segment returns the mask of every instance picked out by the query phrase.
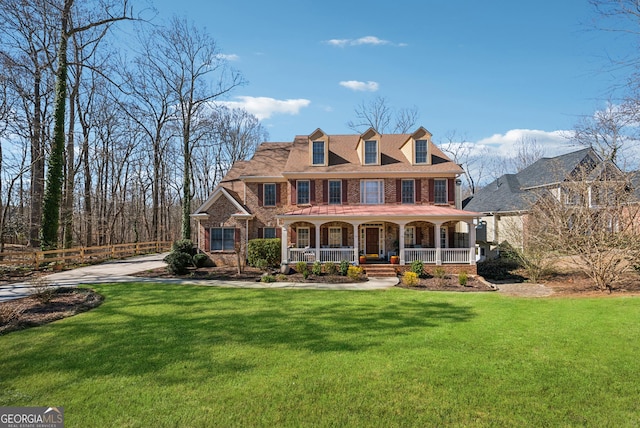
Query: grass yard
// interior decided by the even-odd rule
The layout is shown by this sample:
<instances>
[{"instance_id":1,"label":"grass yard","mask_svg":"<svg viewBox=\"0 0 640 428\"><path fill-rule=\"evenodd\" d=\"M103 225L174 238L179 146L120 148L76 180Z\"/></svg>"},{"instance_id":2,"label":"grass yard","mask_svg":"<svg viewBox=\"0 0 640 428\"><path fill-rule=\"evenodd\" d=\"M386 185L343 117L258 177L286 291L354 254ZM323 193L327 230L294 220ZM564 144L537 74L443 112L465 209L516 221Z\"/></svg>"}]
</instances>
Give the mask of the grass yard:
<instances>
[{"instance_id":1,"label":"grass yard","mask_svg":"<svg viewBox=\"0 0 640 428\"><path fill-rule=\"evenodd\" d=\"M554 299L509 298L495 293L430 293L399 289L377 292L227 289L138 283L95 286L107 299L98 309L41 327L0 336L0 406L64 406L66 427L331 426L598 426L639 426L640 420L640 297Z\"/></svg>"}]
</instances>

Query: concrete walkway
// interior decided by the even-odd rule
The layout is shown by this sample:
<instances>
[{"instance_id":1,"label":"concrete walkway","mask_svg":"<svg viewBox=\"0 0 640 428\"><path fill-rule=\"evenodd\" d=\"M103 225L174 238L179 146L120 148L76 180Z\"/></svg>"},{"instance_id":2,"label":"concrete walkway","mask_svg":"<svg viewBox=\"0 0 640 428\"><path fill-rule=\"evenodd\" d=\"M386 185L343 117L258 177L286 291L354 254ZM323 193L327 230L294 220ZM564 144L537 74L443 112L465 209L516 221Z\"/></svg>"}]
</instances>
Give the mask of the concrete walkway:
<instances>
[{"instance_id":1,"label":"concrete walkway","mask_svg":"<svg viewBox=\"0 0 640 428\"><path fill-rule=\"evenodd\" d=\"M71 270L54 273L45 277L50 285L64 287L71 287L83 284L88 284L122 282L145 282L199 285L238 288L269 288L343 290L377 290L391 288L398 283L398 278L369 278L368 282L339 284L278 282L268 283L244 281L199 280L137 277L132 274L165 266L167 264L162 261L167 253L136 257L83 267ZM33 283L24 282L0 286L0 302L28 296L34 292Z\"/></svg>"}]
</instances>

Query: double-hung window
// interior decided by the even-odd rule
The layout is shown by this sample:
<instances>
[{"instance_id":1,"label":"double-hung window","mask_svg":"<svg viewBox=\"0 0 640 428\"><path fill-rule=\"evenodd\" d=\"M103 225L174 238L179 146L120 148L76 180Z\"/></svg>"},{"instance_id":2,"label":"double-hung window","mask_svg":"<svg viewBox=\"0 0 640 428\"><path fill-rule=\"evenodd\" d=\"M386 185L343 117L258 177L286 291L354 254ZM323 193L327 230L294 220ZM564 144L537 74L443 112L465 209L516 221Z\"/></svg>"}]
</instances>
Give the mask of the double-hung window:
<instances>
[{"instance_id":1,"label":"double-hung window","mask_svg":"<svg viewBox=\"0 0 640 428\"><path fill-rule=\"evenodd\" d=\"M276 238L276 228L274 227L265 227L263 230L263 237L268 239L271 238Z\"/></svg>"},{"instance_id":2,"label":"double-hung window","mask_svg":"<svg viewBox=\"0 0 640 428\"><path fill-rule=\"evenodd\" d=\"M416 243L415 236L415 226L408 226L406 227L405 228L404 237L404 241L405 247L410 247L408 248L414 247Z\"/></svg>"},{"instance_id":3,"label":"double-hung window","mask_svg":"<svg viewBox=\"0 0 640 428\"><path fill-rule=\"evenodd\" d=\"M434 179L434 202L437 204L447 204L447 179Z\"/></svg>"},{"instance_id":4,"label":"double-hung window","mask_svg":"<svg viewBox=\"0 0 640 428\"><path fill-rule=\"evenodd\" d=\"M427 163L427 148L428 144L427 140L418 140L416 141L415 142L415 163L418 164L422 164Z\"/></svg>"},{"instance_id":5,"label":"double-hung window","mask_svg":"<svg viewBox=\"0 0 640 428\"><path fill-rule=\"evenodd\" d=\"M210 231L210 247L212 251L233 251L235 248L235 228L211 228Z\"/></svg>"},{"instance_id":6,"label":"double-hung window","mask_svg":"<svg viewBox=\"0 0 640 428\"><path fill-rule=\"evenodd\" d=\"M415 190L414 188L415 184L415 180L411 179L406 180L402 180L401 191L402 192L401 199L402 204L411 204L415 203Z\"/></svg>"},{"instance_id":7,"label":"double-hung window","mask_svg":"<svg viewBox=\"0 0 640 428\"><path fill-rule=\"evenodd\" d=\"M314 141L312 144L312 165L325 165L325 145L324 141Z\"/></svg>"},{"instance_id":8,"label":"double-hung window","mask_svg":"<svg viewBox=\"0 0 640 428\"><path fill-rule=\"evenodd\" d=\"M378 164L378 142L375 140L369 140L365 141L364 152L364 165L374 165Z\"/></svg>"},{"instance_id":9,"label":"double-hung window","mask_svg":"<svg viewBox=\"0 0 640 428\"><path fill-rule=\"evenodd\" d=\"M263 187L264 194L263 197L263 205L266 206L276 206L276 184L274 183L266 183Z\"/></svg>"},{"instance_id":10,"label":"double-hung window","mask_svg":"<svg viewBox=\"0 0 640 428\"><path fill-rule=\"evenodd\" d=\"M308 205L310 202L310 180L298 180L296 188L297 188L297 205Z\"/></svg>"},{"instance_id":11,"label":"double-hung window","mask_svg":"<svg viewBox=\"0 0 640 428\"><path fill-rule=\"evenodd\" d=\"M331 248L338 248L342 246L343 245L342 240L342 228L338 227L331 227L329 228L328 237L328 243Z\"/></svg>"},{"instance_id":12,"label":"double-hung window","mask_svg":"<svg viewBox=\"0 0 640 428\"><path fill-rule=\"evenodd\" d=\"M384 180L361 180L360 193L361 194L360 201L363 204L384 204Z\"/></svg>"},{"instance_id":13,"label":"double-hung window","mask_svg":"<svg viewBox=\"0 0 640 428\"><path fill-rule=\"evenodd\" d=\"M307 227L298 227L296 233L297 231L297 247L300 248L305 248L310 246L310 229Z\"/></svg>"},{"instance_id":14,"label":"double-hung window","mask_svg":"<svg viewBox=\"0 0 640 428\"><path fill-rule=\"evenodd\" d=\"M328 199L329 204L342 204L342 180L329 180L328 183L329 188L328 191Z\"/></svg>"}]
</instances>

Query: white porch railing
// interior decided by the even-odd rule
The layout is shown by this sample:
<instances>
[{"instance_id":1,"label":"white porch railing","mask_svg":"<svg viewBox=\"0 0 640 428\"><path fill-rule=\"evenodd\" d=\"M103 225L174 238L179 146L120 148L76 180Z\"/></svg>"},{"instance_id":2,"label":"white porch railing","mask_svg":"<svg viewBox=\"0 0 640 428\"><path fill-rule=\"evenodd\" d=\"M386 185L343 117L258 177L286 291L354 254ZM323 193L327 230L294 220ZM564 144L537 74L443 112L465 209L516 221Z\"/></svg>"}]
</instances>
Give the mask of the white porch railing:
<instances>
[{"instance_id":1,"label":"white porch railing","mask_svg":"<svg viewBox=\"0 0 640 428\"><path fill-rule=\"evenodd\" d=\"M412 248L406 248L404 251L404 258L405 264L410 264L416 260L420 260L426 264L436 264L437 260L437 249L433 248L420 249ZM469 264L470 262L469 258L470 250L466 248L457 248L453 249L445 248L441 248L440 252L442 264Z\"/></svg>"},{"instance_id":2,"label":"white porch railing","mask_svg":"<svg viewBox=\"0 0 640 428\"><path fill-rule=\"evenodd\" d=\"M405 264L410 264L416 260L420 260L424 263L429 264L436 264L436 249L432 248L423 249L409 248L404 249L405 259Z\"/></svg>"},{"instance_id":3,"label":"white porch railing","mask_svg":"<svg viewBox=\"0 0 640 428\"><path fill-rule=\"evenodd\" d=\"M343 260L346 260L350 262L355 262L356 259L355 254L355 250L352 248L329 248L331 249L322 248L319 249L320 255L320 262L324 263L327 262L331 262L338 263ZM316 261L316 248L288 248L288 262L295 263L302 261L309 263L312 263Z\"/></svg>"}]
</instances>

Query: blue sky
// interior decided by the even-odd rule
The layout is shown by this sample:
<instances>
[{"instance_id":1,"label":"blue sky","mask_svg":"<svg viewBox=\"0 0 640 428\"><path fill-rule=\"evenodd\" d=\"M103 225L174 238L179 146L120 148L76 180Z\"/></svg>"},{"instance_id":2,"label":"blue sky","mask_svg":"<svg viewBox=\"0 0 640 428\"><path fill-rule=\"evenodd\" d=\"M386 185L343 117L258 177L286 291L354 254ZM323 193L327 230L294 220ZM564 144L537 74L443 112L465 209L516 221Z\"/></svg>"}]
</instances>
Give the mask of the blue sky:
<instances>
[{"instance_id":1,"label":"blue sky","mask_svg":"<svg viewBox=\"0 0 640 428\"><path fill-rule=\"evenodd\" d=\"M547 156L572 150L559 134L571 129L582 115L589 115L603 106L608 92L615 82L608 56L623 53L626 46L612 33L594 31L590 24L595 16L587 0L541 0L528 2L509 0L340 1L188 0L154 0L159 20L175 14L189 18L209 32L235 67L241 71L248 84L235 90L226 101L245 108L262 119L270 134L270 141L291 141L297 134L308 134L320 127L329 134L352 133L345 124L354 118L354 107L377 96L384 97L393 108L418 106L419 124L431 131L437 143L453 132L480 147L485 145L500 154L507 154L517 139L525 135L534 136L546 149Z\"/></svg>"}]
</instances>

